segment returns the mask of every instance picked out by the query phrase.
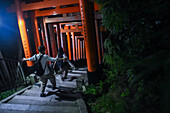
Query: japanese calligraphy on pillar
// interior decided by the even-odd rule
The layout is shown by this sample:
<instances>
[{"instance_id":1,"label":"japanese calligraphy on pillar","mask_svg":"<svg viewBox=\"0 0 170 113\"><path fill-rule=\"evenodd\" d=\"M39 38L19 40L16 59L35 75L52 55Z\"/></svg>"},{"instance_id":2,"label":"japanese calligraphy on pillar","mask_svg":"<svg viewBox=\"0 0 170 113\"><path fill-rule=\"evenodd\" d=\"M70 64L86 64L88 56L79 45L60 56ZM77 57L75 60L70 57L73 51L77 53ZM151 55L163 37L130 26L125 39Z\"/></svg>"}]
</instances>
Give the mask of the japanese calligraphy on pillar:
<instances>
[{"instance_id":1,"label":"japanese calligraphy on pillar","mask_svg":"<svg viewBox=\"0 0 170 113\"><path fill-rule=\"evenodd\" d=\"M28 38L26 30L25 20L24 20L22 12L20 7L19 0L15 0L16 9L17 13L18 23L20 33L23 46L25 55L26 59L27 58L31 57L31 50L29 44ZM29 61L27 61L27 66L32 66L33 64L33 62Z\"/></svg>"},{"instance_id":2,"label":"japanese calligraphy on pillar","mask_svg":"<svg viewBox=\"0 0 170 113\"><path fill-rule=\"evenodd\" d=\"M83 5L85 1L83 0L82 1L81 3L80 1L80 7L81 17L82 21L83 29L84 40L86 41L86 40L87 35L86 37L86 31L85 18L84 19L85 16L83 12L83 7L84 9Z\"/></svg>"}]
</instances>

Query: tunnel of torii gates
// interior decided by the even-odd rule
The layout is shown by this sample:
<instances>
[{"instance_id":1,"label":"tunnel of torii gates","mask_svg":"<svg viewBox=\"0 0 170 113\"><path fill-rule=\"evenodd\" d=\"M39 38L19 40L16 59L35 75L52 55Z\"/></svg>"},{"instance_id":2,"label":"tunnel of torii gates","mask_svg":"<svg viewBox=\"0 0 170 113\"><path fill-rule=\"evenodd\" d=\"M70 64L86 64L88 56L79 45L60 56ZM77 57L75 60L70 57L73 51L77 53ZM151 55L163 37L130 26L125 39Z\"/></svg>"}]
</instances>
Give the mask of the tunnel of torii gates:
<instances>
[{"instance_id":1,"label":"tunnel of torii gates","mask_svg":"<svg viewBox=\"0 0 170 113\"><path fill-rule=\"evenodd\" d=\"M38 53L38 46L44 45L46 49L45 53L52 57L56 57L58 48L62 47L65 53L70 60L76 61L80 59L87 59L87 67L89 72L95 72L98 65L102 63L103 52L104 32L104 28L100 27L102 18L102 16L99 12L99 6L92 0L21 0L23 1L18 0L14 0L14 4L7 8L8 12L12 13L16 13L17 17L20 34L24 51L25 57L28 58L33 55L33 49L32 44L36 49L36 53ZM32 66L33 62L27 60L27 66ZM31 34L28 32L32 32L32 36L28 34ZM29 40L32 39L33 43Z\"/></svg>"}]
</instances>

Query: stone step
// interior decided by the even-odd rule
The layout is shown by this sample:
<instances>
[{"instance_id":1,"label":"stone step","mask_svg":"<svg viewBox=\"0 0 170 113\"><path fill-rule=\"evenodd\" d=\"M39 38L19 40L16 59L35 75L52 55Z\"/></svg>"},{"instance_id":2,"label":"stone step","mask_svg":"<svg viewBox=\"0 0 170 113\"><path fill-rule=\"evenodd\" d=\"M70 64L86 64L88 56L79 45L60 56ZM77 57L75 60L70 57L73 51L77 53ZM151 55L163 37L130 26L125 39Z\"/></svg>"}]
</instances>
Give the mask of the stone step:
<instances>
[{"instance_id":1,"label":"stone step","mask_svg":"<svg viewBox=\"0 0 170 113\"><path fill-rule=\"evenodd\" d=\"M31 96L27 96L17 95L9 101L10 103L10 101L15 99L26 100L30 100L43 101L50 101L51 99L52 98L41 97Z\"/></svg>"},{"instance_id":2,"label":"stone step","mask_svg":"<svg viewBox=\"0 0 170 113\"><path fill-rule=\"evenodd\" d=\"M68 73L68 78L69 76L72 77L72 76L77 77L82 76L82 74L76 73Z\"/></svg>"},{"instance_id":3,"label":"stone step","mask_svg":"<svg viewBox=\"0 0 170 113\"><path fill-rule=\"evenodd\" d=\"M37 89L30 89L32 90L27 90L23 93L20 95L27 96L34 96L39 97L41 92L41 90L40 89L36 90ZM59 89L52 90L51 88L46 88L45 91L45 93L48 93L46 94L50 93L50 95L54 95L58 92L56 91L59 91Z\"/></svg>"},{"instance_id":4,"label":"stone step","mask_svg":"<svg viewBox=\"0 0 170 113\"><path fill-rule=\"evenodd\" d=\"M80 112L78 107L68 106L57 106L41 105L32 105L16 104L8 104L4 103L0 105L0 113L4 112L5 113L11 112L12 113L16 112L19 113L17 112L24 113L24 112L27 113L37 112L46 113L58 113L56 112L61 113L80 113ZM6 112L3 111L6 110Z\"/></svg>"},{"instance_id":5,"label":"stone step","mask_svg":"<svg viewBox=\"0 0 170 113\"><path fill-rule=\"evenodd\" d=\"M74 73L72 72L77 73L87 73L87 70L82 71L84 70L74 70L71 72L69 73Z\"/></svg>"},{"instance_id":6,"label":"stone step","mask_svg":"<svg viewBox=\"0 0 170 113\"><path fill-rule=\"evenodd\" d=\"M64 83L61 85L57 84L56 88L54 91L51 87L53 86L50 85L49 87L48 84L45 90L45 93L52 95L56 95L57 93L61 91L67 92L70 93L68 92L73 93L74 93L74 91L76 88L76 83L73 84L69 86L67 85L66 84L69 84L69 82L65 82L67 83L65 84ZM39 97L41 92L41 88L36 88L34 87L32 88L28 90L27 90L20 95L29 96L38 96Z\"/></svg>"},{"instance_id":7,"label":"stone step","mask_svg":"<svg viewBox=\"0 0 170 113\"><path fill-rule=\"evenodd\" d=\"M66 87L71 89L75 89L76 87L76 81L71 82L73 81L65 81L61 84L62 83L56 83L56 89L54 90L52 89L52 85L51 84L47 84L46 88L45 89L45 90L52 91L56 91L56 90L61 88L59 87ZM34 87L34 86L30 89L27 90L39 92L41 91L41 87Z\"/></svg>"},{"instance_id":8,"label":"stone step","mask_svg":"<svg viewBox=\"0 0 170 113\"><path fill-rule=\"evenodd\" d=\"M64 81L63 84L56 83L57 86L62 87L67 87L70 88L68 87L72 88L76 88L77 84L76 86L76 82L74 82Z\"/></svg>"},{"instance_id":9,"label":"stone step","mask_svg":"<svg viewBox=\"0 0 170 113\"><path fill-rule=\"evenodd\" d=\"M63 101L43 101L29 100L12 100L8 103L11 104L20 104L27 105L25 104L32 105L41 105L56 106L67 106L78 107L77 103L74 101L75 102Z\"/></svg>"},{"instance_id":10,"label":"stone step","mask_svg":"<svg viewBox=\"0 0 170 113\"><path fill-rule=\"evenodd\" d=\"M58 100L56 96L55 98L53 97L54 98L48 97L43 97L27 96L15 96L14 98L7 102L10 103L23 104L38 105L44 105L57 106L55 105L60 106L71 106L75 107L79 105L77 105L77 100L76 98L69 100L70 99L66 100L63 100L58 97Z\"/></svg>"},{"instance_id":11,"label":"stone step","mask_svg":"<svg viewBox=\"0 0 170 113\"><path fill-rule=\"evenodd\" d=\"M68 73L69 74L72 76L77 76L75 75L80 76L86 76L87 74L87 72L74 72L76 71Z\"/></svg>"},{"instance_id":12,"label":"stone step","mask_svg":"<svg viewBox=\"0 0 170 113\"><path fill-rule=\"evenodd\" d=\"M4 110L0 110L0 113L57 113L55 112L49 112L35 111L28 111L14 110L6 110L2 109Z\"/></svg>"},{"instance_id":13,"label":"stone step","mask_svg":"<svg viewBox=\"0 0 170 113\"><path fill-rule=\"evenodd\" d=\"M56 81L56 85L57 87L62 86L62 87L66 86L71 88L75 88L76 86L76 80L72 81L68 81L70 80L70 77L68 78L63 81L58 81L58 78ZM30 89L32 90L33 89L37 90L41 90L40 86L41 82L37 83L39 84L32 85L34 86ZM48 79L47 86L50 85L52 88L52 85Z\"/></svg>"},{"instance_id":14,"label":"stone step","mask_svg":"<svg viewBox=\"0 0 170 113\"><path fill-rule=\"evenodd\" d=\"M37 100L23 99L13 99L11 100L7 103L14 104L20 104L27 105L25 104L32 105L41 105L56 106L70 106L77 107L78 105L76 101L62 101L64 100L60 101L55 100L49 101L41 100Z\"/></svg>"},{"instance_id":15,"label":"stone step","mask_svg":"<svg viewBox=\"0 0 170 113\"><path fill-rule=\"evenodd\" d=\"M87 71L87 67L85 68L78 68L79 71Z\"/></svg>"},{"instance_id":16,"label":"stone step","mask_svg":"<svg viewBox=\"0 0 170 113\"><path fill-rule=\"evenodd\" d=\"M27 96L40 96L40 89L39 91L35 90L26 90L25 92L20 95Z\"/></svg>"}]
</instances>

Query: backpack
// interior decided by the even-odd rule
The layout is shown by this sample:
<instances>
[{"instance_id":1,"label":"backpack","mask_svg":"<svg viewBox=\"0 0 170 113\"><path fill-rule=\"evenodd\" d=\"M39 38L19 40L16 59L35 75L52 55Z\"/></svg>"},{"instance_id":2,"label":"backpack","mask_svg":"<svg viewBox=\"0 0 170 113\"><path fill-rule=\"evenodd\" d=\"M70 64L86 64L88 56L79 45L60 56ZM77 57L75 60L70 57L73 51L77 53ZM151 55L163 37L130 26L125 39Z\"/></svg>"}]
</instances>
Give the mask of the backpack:
<instances>
[{"instance_id":1,"label":"backpack","mask_svg":"<svg viewBox=\"0 0 170 113\"><path fill-rule=\"evenodd\" d=\"M35 62L33 67L34 67L35 74L38 76L42 76L44 73L45 69L43 69L43 68L40 61L41 61L41 60L43 56L42 54L38 60L37 61L37 56L36 58L36 62Z\"/></svg>"}]
</instances>

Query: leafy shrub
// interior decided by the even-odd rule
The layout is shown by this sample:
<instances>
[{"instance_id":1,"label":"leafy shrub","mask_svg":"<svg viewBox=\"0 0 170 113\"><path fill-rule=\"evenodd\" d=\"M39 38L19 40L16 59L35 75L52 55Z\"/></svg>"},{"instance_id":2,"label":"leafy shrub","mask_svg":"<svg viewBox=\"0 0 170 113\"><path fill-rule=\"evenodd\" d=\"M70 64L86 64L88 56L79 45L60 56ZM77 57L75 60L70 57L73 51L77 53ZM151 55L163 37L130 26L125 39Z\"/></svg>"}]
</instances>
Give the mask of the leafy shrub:
<instances>
[{"instance_id":1,"label":"leafy shrub","mask_svg":"<svg viewBox=\"0 0 170 113\"><path fill-rule=\"evenodd\" d=\"M0 93L0 100L4 99L18 91L19 91L25 87L21 86L15 89L13 89L3 92Z\"/></svg>"},{"instance_id":2,"label":"leafy shrub","mask_svg":"<svg viewBox=\"0 0 170 113\"><path fill-rule=\"evenodd\" d=\"M103 16L103 24L110 33L104 44L105 49L104 58L103 60L105 65L104 72L107 78L101 81L97 86L93 86L93 101L90 101L89 104L93 112L98 113L166 113L170 112L170 95L170 78L169 74L170 60L170 35L169 31L170 27L170 23L169 12L170 2L163 0L108 0L96 0L96 2L100 4L101 8L101 12Z\"/></svg>"}]
</instances>

